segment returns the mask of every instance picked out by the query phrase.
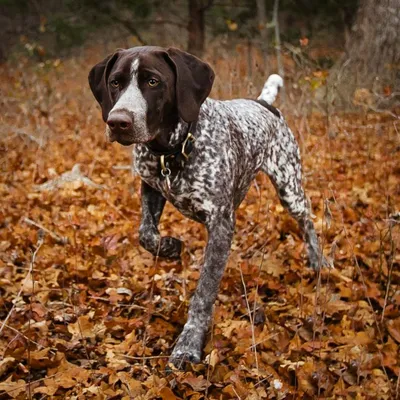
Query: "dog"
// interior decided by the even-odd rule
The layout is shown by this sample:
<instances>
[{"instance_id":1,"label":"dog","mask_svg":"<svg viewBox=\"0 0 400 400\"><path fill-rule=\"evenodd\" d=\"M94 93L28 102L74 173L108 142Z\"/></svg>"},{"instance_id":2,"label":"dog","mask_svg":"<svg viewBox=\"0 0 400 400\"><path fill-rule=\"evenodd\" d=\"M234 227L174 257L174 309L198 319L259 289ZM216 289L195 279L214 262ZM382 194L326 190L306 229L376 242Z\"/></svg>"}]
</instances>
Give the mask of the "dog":
<instances>
[{"instance_id":1,"label":"dog","mask_svg":"<svg viewBox=\"0 0 400 400\"><path fill-rule=\"evenodd\" d=\"M154 255L174 259L180 258L182 242L175 238L159 236L158 224L167 199L185 216L206 225L208 238L202 271L189 307L188 318L169 359L177 368L185 362L200 363L205 338L212 316L213 307L230 250L235 224L235 211L241 203L257 173L261 171L267 174L273 183L282 204L297 221L304 236L308 253L309 265L315 269L321 268L323 258L301 181L301 165L298 145L281 112L271 105L283 83L279 75L270 75L258 99L240 99L221 101L208 98L214 81L214 72L210 66L196 57L178 49L144 46L117 51L93 67L89 74L89 84L95 98L100 104L109 142L116 141L125 146L135 144L133 168L141 176L141 195L142 215L139 231L140 244Z\"/></svg>"}]
</instances>

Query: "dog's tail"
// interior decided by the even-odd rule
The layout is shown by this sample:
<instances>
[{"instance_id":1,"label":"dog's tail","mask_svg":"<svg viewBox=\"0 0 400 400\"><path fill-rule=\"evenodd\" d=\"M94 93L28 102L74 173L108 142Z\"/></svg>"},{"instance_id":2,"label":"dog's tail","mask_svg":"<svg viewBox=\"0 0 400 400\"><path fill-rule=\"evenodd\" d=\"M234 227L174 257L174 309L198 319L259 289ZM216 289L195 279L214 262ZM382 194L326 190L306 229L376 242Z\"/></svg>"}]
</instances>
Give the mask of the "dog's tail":
<instances>
[{"instance_id":1,"label":"dog's tail","mask_svg":"<svg viewBox=\"0 0 400 400\"><path fill-rule=\"evenodd\" d=\"M271 74L273 75L270 75L265 83L261 93L259 97L258 96L258 100L262 100L271 105L275 100L279 91L279 88L283 87L283 80L280 75L275 74Z\"/></svg>"}]
</instances>

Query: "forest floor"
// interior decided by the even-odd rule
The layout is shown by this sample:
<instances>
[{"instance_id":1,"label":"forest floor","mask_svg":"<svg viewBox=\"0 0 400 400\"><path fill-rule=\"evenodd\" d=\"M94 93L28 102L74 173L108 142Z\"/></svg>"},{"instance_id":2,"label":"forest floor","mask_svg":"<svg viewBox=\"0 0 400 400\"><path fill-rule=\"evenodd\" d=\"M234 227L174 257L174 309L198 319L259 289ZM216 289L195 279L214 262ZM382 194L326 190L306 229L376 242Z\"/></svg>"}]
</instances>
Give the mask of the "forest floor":
<instances>
[{"instance_id":1,"label":"forest floor","mask_svg":"<svg viewBox=\"0 0 400 400\"><path fill-rule=\"evenodd\" d=\"M161 220L161 233L181 238L185 243L181 261L169 262L155 258L139 246L140 182L130 171L131 150L106 142L100 114L85 82L88 64L56 61L36 69L23 64L1 67L3 125L0 140L0 399L250 399L400 399L400 121L391 114L365 112L355 115L330 115L285 113L300 144L304 169L304 181L326 256L332 261L334 268L315 273L306 266L304 248L297 226L281 206L267 177L259 175L237 213L236 232L230 257L220 289L202 363L179 373L165 374L168 357L186 319L189 300L199 276L207 237L204 227L181 216L173 207L168 204Z\"/></svg>"}]
</instances>

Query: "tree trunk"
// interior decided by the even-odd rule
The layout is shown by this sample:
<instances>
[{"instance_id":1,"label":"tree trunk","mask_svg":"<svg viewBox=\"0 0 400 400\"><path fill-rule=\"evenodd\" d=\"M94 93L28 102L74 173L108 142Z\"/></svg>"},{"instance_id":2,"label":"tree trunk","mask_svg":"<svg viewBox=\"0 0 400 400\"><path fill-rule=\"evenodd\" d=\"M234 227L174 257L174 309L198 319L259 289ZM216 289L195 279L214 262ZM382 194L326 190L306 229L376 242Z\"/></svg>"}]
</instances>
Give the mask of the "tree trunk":
<instances>
[{"instance_id":1,"label":"tree trunk","mask_svg":"<svg viewBox=\"0 0 400 400\"><path fill-rule=\"evenodd\" d=\"M202 0L188 0L189 6L188 38L188 52L200 57L203 55L205 46L205 15L206 7L204 7Z\"/></svg>"},{"instance_id":2,"label":"tree trunk","mask_svg":"<svg viewBox=\"0 0 400 400\"><path fill-rule=\"evenodd\" d=\"M257 0L257 10L258 28L260 33L261 41L261 47L263 58L264 63L263 68L264 76L268 76L269 71L268 70L268 41L267 22L265 0Z\"/></svg>"},{"instance_id":3,"label":"tree trunk","mask_svg":"<svg viewBox=\"0 0 400 400\"><path fill-rule=\"evenodd\" d=\"M273 16L275 35L275 42L277 61L278 74L280 75L283 80L285 80L284 67L282 59L281 50L281 45L280 34L278 14L279 12L279 0L275 0L274 3ZM281 97L282 103L285 103L285 85L284 85L281 90Z\"/></svg>"},{"instance_id":4,"label":"tree trunk","mask_svg":"<svg viewBox=\"0 0 400 400\"><path fill-rule=\"evenodd\" d=\"M329 101L339 106L347 107L352 104L359 105L364 101L372 106L393 106L396 96L394 92L400 89L400 71L399 67L400 59L400 5L399 0L361 0L354 25L346 44L346 53L332 69L328 81Z\"/></svg>"}]
</instances>

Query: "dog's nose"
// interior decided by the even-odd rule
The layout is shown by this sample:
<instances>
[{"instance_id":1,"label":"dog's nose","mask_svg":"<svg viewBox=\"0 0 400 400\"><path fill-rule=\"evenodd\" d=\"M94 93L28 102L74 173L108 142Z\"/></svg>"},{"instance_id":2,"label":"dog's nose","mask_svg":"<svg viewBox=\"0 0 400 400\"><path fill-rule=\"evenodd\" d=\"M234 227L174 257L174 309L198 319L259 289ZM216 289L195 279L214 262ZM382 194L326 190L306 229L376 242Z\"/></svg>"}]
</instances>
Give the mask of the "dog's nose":
<instances>
[{"instance_id":1,"label":"dog's nose","mask_svg":"<svg viewBox=\"0 0 400 400\"><path fill-rule=\"evenodd\" d=\"M114 112L107 118L107 123L113 133L124 133L130 130L132 126L133 120L132 122L132 118L128 113L122 112Z\"/></svg>"}]
</instances>

